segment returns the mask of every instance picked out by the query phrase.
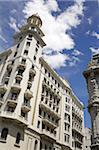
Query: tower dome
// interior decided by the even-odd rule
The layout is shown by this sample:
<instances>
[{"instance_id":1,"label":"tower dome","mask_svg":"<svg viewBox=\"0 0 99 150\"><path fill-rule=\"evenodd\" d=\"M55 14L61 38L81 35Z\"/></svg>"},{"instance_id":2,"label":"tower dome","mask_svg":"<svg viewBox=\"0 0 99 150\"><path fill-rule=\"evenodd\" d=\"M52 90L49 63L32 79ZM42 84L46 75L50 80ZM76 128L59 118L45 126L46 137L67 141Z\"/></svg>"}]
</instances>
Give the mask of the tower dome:
<instances>
[{"instance_id":1,"label":"tower dome","mask_svg":"<svg viewBox=\"0 0 99 150\"><path fill-rule=\"evenodd\" d=\"M30 24L37 25L39 27L43 26L42 25L42 21L38 14L34 14L27 19L27 23Z\"/></svg>"}]
</instances>

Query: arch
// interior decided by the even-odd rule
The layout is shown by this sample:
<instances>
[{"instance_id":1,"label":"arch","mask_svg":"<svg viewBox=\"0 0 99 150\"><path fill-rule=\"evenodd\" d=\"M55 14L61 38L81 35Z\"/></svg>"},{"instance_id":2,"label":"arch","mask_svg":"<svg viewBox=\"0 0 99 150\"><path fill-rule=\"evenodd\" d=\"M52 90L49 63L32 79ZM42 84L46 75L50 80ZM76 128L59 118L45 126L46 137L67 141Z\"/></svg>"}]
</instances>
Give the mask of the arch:
<instances>
[{"instance_id":1,"label":"arch","mask_svg":"<svg viewBox=\"0 0 99 150\"><path fill-rule=\"evenodd\" d=\"M2 139L6 140L7 138L8 132L8 128L3 128L1 134L1 139Z\"/></svg>"}]
</instances>

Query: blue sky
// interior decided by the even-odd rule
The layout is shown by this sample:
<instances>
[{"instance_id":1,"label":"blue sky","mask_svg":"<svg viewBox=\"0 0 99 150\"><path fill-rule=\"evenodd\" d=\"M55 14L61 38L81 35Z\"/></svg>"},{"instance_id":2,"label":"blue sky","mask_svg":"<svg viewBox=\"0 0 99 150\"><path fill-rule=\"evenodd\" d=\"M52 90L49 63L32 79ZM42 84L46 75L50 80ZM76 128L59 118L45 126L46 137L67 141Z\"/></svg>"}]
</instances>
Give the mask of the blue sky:
<instances>
[{"instance_id":1,"label":"blue sky","mask_svg":"<svg viewBox=\"0 0 99 150\"><path fill-rule=\"evenodd\" d=\"M32 0L30 1L13 0L5 1L0 1L0 51L5 50L13 44L13 33L18 32L18 28L25 23L27 17L37 12L43 21L42 31L43 30L45 34L44 40L47 45L43 50L45 58L48 62L60 75L66 79L68 79L75 93L79 98L85 105L85 126L90 127L90 119L89 115L87 111L87 103L88 97L86 88L86 84L84 78L82 74L91 58L93 53L99 52L99 5L98 0L89 1L85 0L77 0L73 1L65 0Z\"/></svg>"}]
</instances>

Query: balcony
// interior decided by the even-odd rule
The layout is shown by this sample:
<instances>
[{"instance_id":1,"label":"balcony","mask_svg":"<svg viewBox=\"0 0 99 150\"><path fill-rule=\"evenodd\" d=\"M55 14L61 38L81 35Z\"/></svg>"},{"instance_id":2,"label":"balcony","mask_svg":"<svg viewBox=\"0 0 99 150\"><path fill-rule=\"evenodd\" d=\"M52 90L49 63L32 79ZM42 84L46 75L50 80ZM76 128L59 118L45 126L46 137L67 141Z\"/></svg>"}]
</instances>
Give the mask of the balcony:
<instances>
[{"instance_id":1,"label":"balcony","mask_svg":"<svg viewBox=\"0 0 99 150\"><path fill-rule=\"evenodd\" d=\"M31 67L30 71L29 71L32 76L35 76L36 74L36 72L33 67L32 69Z\"/></svg>"},{"instance_id":2,"label":"balcony","mask_svg":"<svg viewBox=\"0 0 99 150\"><path fill-rule=\"evenodd\" d=\"M12 98L8 98L7 101L8 106L12 107L16 107L17 103L17 99L14 97L10 97Z\"/></svg>"},{"instance_id":3,"label":"balcony","mask_svg":"<svg viewBox=\"0 0 99 150\"><path fill-rule=\"evenodd\" d=\"M4 93L5 92L7 91L7 85L5 84L1 85L0 86L0 92Z\"/></svg>"},{"instance_id":4,"label":"balcony","mask_svg":"<svg viewBox=\"0 0 99 150\"><path fill-rule=\"evenodd\" d=\"M18 66L19 68L24 69L26 68L26 62L20 62Z\"/></svg>"},{"instance_id":5,"label":"balcony","mask_svg":"<svg viewBox=\"0 0 99 150\"><path fill-rule=\"evenodd\" d=\"M16 77L17 79L22 80L23 76L22 74L17 74Z\"/></svg>"},{"instance_id":6,"label":"balcony","mask_svg":"<svg viewBox=\"0 0 99 150\"><path fill-rule=\"evenodd\" d=\"M82 145L84 143L82 142L81 142L79 138L75 137L74 139L76 143L79 143L77 144Z\"/></svg>"},{"instance_id":7,"label":"balcony","mask_svg":"<svg viewBox=\"0 0 99 150\"><path fill-rule=\"evenodd\" d=\"M45 129L42 129L42 131L41 135L43 138L48 140L49 141L56 141L56 137L55 134L51 133Z\"/></svg>"},{"instance_id":8,"label":"balcony","mask_svg":"<svg viewBox=\"0 0 99 150\"><path fill-rule=\"evenodd\" d=\"M74 132L79 134L79 135L83 137L83 132L81 130L77 129L77 128L74 124L72 127L72 131L74 131Z\"/></svg>"},{"instance_id":9,"label":"balcony","mask_svg":"<svg viewBox=\"0 0 99 150\"><path fill-rule=\"evenodd\" d=\"M41 120L43 121L42 122L46 125L53 129L55 129L57 126L49 120L45 118Z\"/></svg>"},{"instance_id":10,"label":"balcony","mask_svg":"<svg viewBox=\"0 0 99 150\"><path fill-rule=\"evenodd\" d=\"M43 86L44 86L48 89L50 89L50 87L47 83L43 81Z\"/></svg>"},{"instance_id":11,"label":"balcony","mask_svg":"<svg viewBox=\"0 0 99 150\"><path fill-rule=\"evenodd\" d=\"M59 114L54 111L48 106L43 102L40 102L40 106L43 110L48 112L57 119L61 119L60 118Z\"/></svg>"},{"instance_id":12,"label":"balcony","mask_svg":"<svg viewBox=\"0 0 99 150\"><path fill-rule=\"evenodd\" d=\"M23 102L25 103L23 103L21 108L24 113L25 111L25 113L30 111L31 107L29 103Z\"/></svg>"},{"instance_id":13,"label":"balcony","mask_svg":"<svg viewBox=\"0 0 99 150\"><path fill-rule=\"evenodd\" d=\"M20 84L16 83L12 85L11 90L15 92L16 91L19 93L21 89Z\"/></svg>"},{"instance_id":14,"label":"balcony","mask_svg":"<svg viewBox=\"0 0 99 150\"><path fill-rule=\"evenodd\" d=\"M0 97L0 106L4 103L3 98L4 97Z\"/></svg>"},{"instance_id":15,"label":"balcony","mask_svg":"<svg viewBox=\"0 0 99 150\"><path fill-rule=\"evenodd\" d=\"M8 64L7 67L7 68L10 72L12 69L12 64Z\"/></svg>"},{"instance_id":16,"label":"balcony","mask_svg":"<svg viewBox=\"0 0 99 150\"><path fill-rule=\"evenodd\" d=\"M28 125L28 123L27 119L21 116L20 116L17 114L13 112L7 111L1 111L0 113L0 117L10 119L8 120L13 120L19 125L23 127Z\"/></svg>"},{"instance_id":17,"label":"balcony","mask_svg":"<svg viewBox=\"0 0 99 150\"><path fill-rule=\"evenodd\" d=\"M26 98L27 98L31 99L33 96L33 92L31 90L27 89L24 94Z\"/></svg>"}]
</instances>

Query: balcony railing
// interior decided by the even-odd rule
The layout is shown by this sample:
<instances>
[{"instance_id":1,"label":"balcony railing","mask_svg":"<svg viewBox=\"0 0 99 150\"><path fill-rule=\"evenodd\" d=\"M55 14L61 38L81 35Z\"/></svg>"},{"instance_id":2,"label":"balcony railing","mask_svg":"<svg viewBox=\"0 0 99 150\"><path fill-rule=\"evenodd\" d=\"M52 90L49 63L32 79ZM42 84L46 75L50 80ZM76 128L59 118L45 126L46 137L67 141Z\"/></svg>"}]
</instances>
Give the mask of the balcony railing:
<instances>
[{"instance_id":1,"label":"balcony railing","mask_svg":"<svg viewBox=\"0 0 99 150\"><path fill-rule=\"evenodd\" d=\"M56 135L53 133L51 133L45 129L42 129L42 131L41 136L49 140L51 140L54 141L52 140L56 141Z\"/></svg>"},{"instance_id":2,"label":"balcony railing","mask_svg":"<svg viewBox=\"0 0 99 150\"><path fill-rule=\"evenodd\" d=\"M20 84L16 83L14 83L11 88L12 91L15 91L20 92L21 89Z\"/></svg>"},{"instance_id":3,"label":"balcony railing","mask_svg":"<svg viewBox=\"0 0 99 150\"><path fill-rule=\"evenodd\" d=\"M16 107L17 103L17 98L15 97L11 97L7 99L7 104L11 107Z\"/></svg>"},{"instance_id":4,"label":"balcony railing","mask_svg":"<svg viewBox=\"0 0 99 150\"><path fill-rule=\"evenodd\" d=\"M7 90L7 85L5 84L1 84L0 87L0 92L6 92Z\"/></svg>"},{"instance_id":5,"label":"balcony railing","mask_svg":"<svg viewBox=\"0 0 99 150\"><path fill-rule=\"evenodd\" d=\"M31 67L30 72L30 74L34 76L35 76L36 72L33 67L32 69Z\"/></svg>"},{"instance_id":6,"label":"balcony railing","mask_svg":"<svg viewBox=\"0 0 99 150\"><path fill-rule=\"evenodd\" d=\"M25 112L29 112L31 108L30 104L25 102L22 104L22 111Z\"/></svg>"},{"instance_id":7,"label":"balcony railing","mask_svg":"<svg viewBox=\"0 0 99 150\"><path fill-rule=\"evenodd\" d=\"M20 62L19 64L19 68L25 69L26 67L26 62Z\"/></svg>"},{"instance_id":8,"label":"balcony railing","mask_svg":"<svg viewBox=\"0 0 99 150\"><path fill-rule=\"evenodd\" d=\"M13 112L7 111L1 111L0 113L0 117L9 119L14 120L15 120L15 122L23 126L27 126L28 125L28 121L27 118L25 118L21 116L20 116L17 114Z\"/></svg>"},{"instance_id":9,"label":"balcony railing","mask_svg":"<svg viewBox=\"0 0 99 150\"><path fill-rule=\"evenodd\" d=\"M47 118L43 118L42 121L42 122L51 128L54 129L58 126Z\"/></svg>"},{"instance_id":10,"label":"balcony railing","mask_svg":"<svg viewBox=\"0 0 99 150\"><path fill-rule=\"evenodd\" d=\"M26 98L30 98L29 99L33 97L33 92L31 90L27 89L24 94Z\"/></svg>"},{"instance_id":11,"label":"balcony railing","mask_svg":"<svg viewBox=\"0 0 99 150\"><path fill-rule=\"evenodd\" d=\"M58 119L60 119L60 115L53 110L43 102L40 102L40 107L45 110L47 111L53 116Z\"/></svg>"}]
</instances>

